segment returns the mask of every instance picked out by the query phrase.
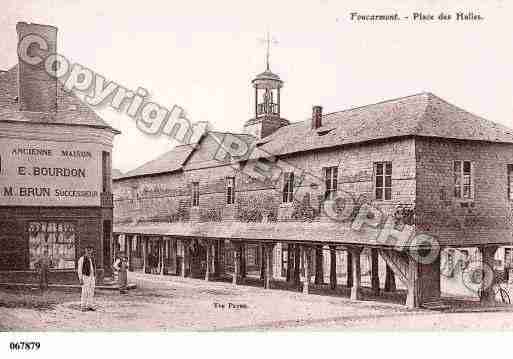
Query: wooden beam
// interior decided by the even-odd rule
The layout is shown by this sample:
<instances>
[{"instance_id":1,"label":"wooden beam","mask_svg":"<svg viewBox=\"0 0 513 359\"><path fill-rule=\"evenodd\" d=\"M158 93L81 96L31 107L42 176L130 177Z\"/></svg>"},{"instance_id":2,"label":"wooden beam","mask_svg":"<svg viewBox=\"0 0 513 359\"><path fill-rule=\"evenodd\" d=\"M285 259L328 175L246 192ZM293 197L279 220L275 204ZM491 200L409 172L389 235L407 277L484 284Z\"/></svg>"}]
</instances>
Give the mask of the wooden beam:
<instances>
[{"instance_id":1,"label":"wooden beam","mask_svg":"<svg viewBox=\"0 0 513 359\"><path fill-rule=\"evenodd\" d=\"M353 281L351 289L351 300L361 300L361 270L360 259L362 247L350 247L349 250L352 255L352 267Z\"/></svg>"},{"instance_id":2,"label":"wooden beam","mask_svg":"<svg viewBox=\"0 0 513 359\"><path fill-rule=\"evenodd\" d=\"M239 248L240 244L238 242L232 241L234 265L234 270L232 279L232 283L234 284L238 284L241 282L240 273L240 252Z\"/></svg>"},{"instance_id":3,"label":"wooden beam","mask_svg":"<svg viewBox=\"0 0 513 359\"><path fill-rule=\"evenodd\" d=\"M225 275L226 269L225 264L226 266L226 255L227 257L225 246L225 241L220 239L219 244L219 258L218 262L219 266L219 276L221 277Z\"/></svg>"},{"instance_id":4,"label":"wooden beam","mask_svg":"<svg viewBox=\"0 0 513 359\"><path fill-rule=\"evenodd\" d=\"M246 278L247 271L246 266L246 245L243 241L240 246L240 267L241 265L240 272L241 278L244 279Z\"/></svg>"},{"instance_id":5,"label":"wooden beam","mask_svg":"<svg viewBox=\"0 0 513 359\"><path fill-rule=\"evenodd\" d=\"M336 252L336 246L330 246L330 289L335 290L337 286L337 281Z\"/></svg>"},{"instance_id":6,"label":"wooden beam","mask_svg":"<svg viewBox=\"0 0 513 359\"><path fill-rule=\"evenodd\" d=\"M395 292L396 290L395 275L391 267L387 264L386 267L386 272L385 283L384 288L385 292Z\"/></svg>"},{"instance_id":7,"label":"wooden beam","mask_svg":"<svg viewBox=\"0 0 513 359\"><path fill-rule=\"evenodd\" d=\"M267 289L271 289L271 283L273 274L272 267L272 257L274 246L274 244L265 243L265 269L266 267L265 275L264 288Z\"/></svg>"},{"instance_id":8,"label":"wooden beam","mask_svg":"<svg viewBox=\"0 0 513 359\"><path fill-rule=\"evenodd\" d=\"M182 265L181 272L181 276L185 278L189 275L190 266L189 265L190 259L190 255L189 250L190 244L187 240L182 240L183 254Z\"/></svg>"},{"instance_id":9,"label":"wooden beam","mask_svg":"<svg viewBox=\"0 0 513 359\"><path fill-rule=\"evenodd\" d=\"M260 264L260 280L265 281L265 275L266 277L265 271L266 273L265 259L266 255L265 248L264 244L259 244L259 250L260 256L259 254Z\"/></svg>"},{"instance_id":10,"label":"wooden beam","mask_svg":"<svg viewBox=\"0 0 513 359\"><path fill-rule=\"evenodd\" d=\"M286 244L287 246L287 261L286 276L286 280L289 284L292 281L293 277L294 268L293 261L293 249L292 244Z\"/></svg>"},{"instance_id":11,"label":"wooden beam","mask_svg":"<svg viewBox=\"0 0 513 359\"><path fill-rule=\"evenodd\" d=\"M294 272L293 279L294 285L298 291L301 285L300 280L300 248L299 244L294 244Z\"/></svg>"},{"instance_id":12,"label":"wooden beam","mask_svg":"<svg viewBox=\"0 0 513 359\"><path fill-rule=\"evenodd\" d=\"M127 256L128 260L128 266L127 270L129 271L133 271L132 258L132 243L134 238L136 238L136 236L131 236L131 238L128 242Z\"/></svg>"},{"instance_id":13,"label":"wooden beam","mask_svg":"<svg viewBox=\"0 0 513 359\"><path fill-rule=\"evenodd\" d=\"M391 249L378 249L378 252L382 257L390 268L392 269L396 277L401 281L403 285L407 286L408 284L407 275L408 277L408 266L409 260L407 254Z\"/></svg>"},{"instance_id":14,"label":"wooden beam","mask_svg":"<svg viewBox=\"0 0 513 359\"><path fill-rule=\"evenodd\" d=\"M160 275L164 275L165 269L165 243L163 237L162 237L158 240L159 246L159 253L160 271Z\"/></svg>"},{"instance_id":15,"label":"wooden beam","mask_svg":"<svg viewBox=\"0 0 513 359\"><path fill-rule=\"evenodd\" d=\"M499 247L496 246L483 246L478 248L481 255L483 266L487 266L489 268L483 267L482 274L481 286L480 295L480 303L486 306L495 304L494 285L494 280L495 280L493 271L494 265L494 259L495 253ZM491 278L488 277L491 273Z\"/></svg>"},{"instance_id":16,"label":"wooden beam","mask_svg":"<svg viewBox=\"0 0 513 359\"><path fill-rule=\"evenodd\" d=\"M315 249L315 284L319 285L324 284L324 269L323 250L323 246L321 245L322 246L317 246Z\"/></svg>"},{"instance_id":17,"label":"wooden beam","mask_svg":"<svg viewBox=\"0 0 513 359\"><path fill-rule=\"evenodd\" d=\"M370 249L371 253L371 285L373 292L375 295L379 295L380 290L379 269L379 263L378 252L376 248L372 248Z\"/></svg>"},{"instance_id":18,"label":"wooden beam","mask_svg":"<svg viewBox=\"0 0 513 359\"><path fill-rule=\"evenodd\" d=\"M146 236L142 236L142 242L143 268L143 273L146 273L147 271L148 262L147 255L148 255L147 250L147 244L148 240Z\"/></svg>"},{"instance_id":19,"label":"wooden beam","mask_svg":"<svg viewBox=\"0 0 513 359\"><path fill-rule=\"evenodd\" d=\"M169 257L171 261L172 259L171 271L174 275L178 275L179 274L179 270L177 264L177 239L173 238L171 240L170 238L169 253Z\"/></svg>"},{"instance_id":20,"label":"wooden beam","mask_svg":"<svg viewBox=\"0 0 513 359\"><path fill-rule=\"evenodd\" d=\"M407 291L406 306L411 309L417 308L420 306L419 279L419 265L417 261L412 257L408 255L408 265L407 280L408 282L407 287Z\"/></svg>"},{"instance_id":21,"label":"wooden beam","mask_svg":"<svg viewBox=\"0 0 513 359\"><path fill-rule=\"evenodd\" d=\"M214 248L213 255L213 266L214 276L218 278L220 275L220 240L214 240L213 243L213 250Z\"/></svg>"},{"instance_id":22,"label":"wooden beam","mask_svg":"<svg viewBox=\"0 0 513 359\"><path fill-rule=\"evenodd\" d=\"M212 243L208 240L205 241L206 255L206 263L205 280L209 282L212 278L213 273L212 272Z\"/></svg>"},{"instance_id":23,"label":"wooden beam","mask_svg":"<svg viewBox=\"0 0 513 359\"><path fill-rule=\"evenodd\" d=\"M352 254L350 250L346 250L347 257L346 269L347 277L346 281L346 285L348 288L352 288L353 284L353 258Z\"/></svg>"},{"instance_id":24,"label":"wooden beam","mask_svg":"<svg viewBox=\"0 0 513 359\"><path fill-rule=\"evenodd\" d=\"M304 272L303 289L303 293L305 294L309 294L309 293L311 274L310 269L311 271L312 263L311 248L308 246L302 246L303 262Z\"/></svg>"}]
</instances>

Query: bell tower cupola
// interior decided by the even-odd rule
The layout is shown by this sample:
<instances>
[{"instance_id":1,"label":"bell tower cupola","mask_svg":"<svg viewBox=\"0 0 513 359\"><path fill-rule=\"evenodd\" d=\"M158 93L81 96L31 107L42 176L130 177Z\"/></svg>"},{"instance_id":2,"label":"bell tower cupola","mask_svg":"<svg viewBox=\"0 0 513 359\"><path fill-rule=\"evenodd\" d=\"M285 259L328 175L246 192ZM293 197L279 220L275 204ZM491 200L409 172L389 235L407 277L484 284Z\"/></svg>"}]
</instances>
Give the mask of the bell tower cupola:
<instances>
[{"instance_id":1,"label":"bell tower cupola","mask_svg":"<svg viewBox=\"0 0 513 359\"><path fill-rule=\"evenodd\" d=\"M270 42L269 33L266 40L267 45L266 58L266 70L258 75L251 81L254 88L254 117L247 121L244 126L244 132L255 136L258 138L263 138L271 134L281 127L290 124L286 119L281 118L281 104L280 93L283 86L283 82L278 75L270 71L269 60Z\"/></svg>"}]
</instances>

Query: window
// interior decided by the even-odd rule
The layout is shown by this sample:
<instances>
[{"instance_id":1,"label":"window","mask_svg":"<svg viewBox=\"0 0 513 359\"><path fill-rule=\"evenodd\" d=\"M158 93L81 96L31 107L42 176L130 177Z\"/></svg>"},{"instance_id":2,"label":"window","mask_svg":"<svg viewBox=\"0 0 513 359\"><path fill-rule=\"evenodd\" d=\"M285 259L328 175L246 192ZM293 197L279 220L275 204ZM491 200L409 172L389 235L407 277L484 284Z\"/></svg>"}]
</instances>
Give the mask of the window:
<instances>
[{"instance_id":1,"label":"window","mask_svg":"<svg viewBox=\"0 0 513 359\"><path fill-rule=\"evenodd\" d=\"M473 182L472 173L473 167L471 161L454 161L453 172L454 170L454 197L462 199L473 199Z\"/></svg>"},{"instance_id":2,"label":"window","mask_svg":"<svg viewBox=\"0 0 513 359\"><path fill-rule=\"evenodd\" d=\"M284 244L286 243L282 244L281 257L281 276L286 278L287 274L288 263L289 251L288 244Z\"/></svg>"},{"instance_id":3,"label":"window","mask_svg":"<svg viewBox=\"0 0 513 359\"><path fill-rule=\"evenodd\" d=\"M227 204L234 204L235 200L235 178L233 177L227 177L226 180L226 196Z\"/></svg>"},{"instance_id":4,"label":"window","mask_svg":"<svg viewBox=\"0 0 513 359\"><path fill-rule=\"evenodd\" d=\"M294 181L294 173L292 172L285 172L284 175L283 196L283 203L289 203L293 201Z\"/></svg>"},{"instance_id":5,"label":"window","mask_svg":"<svg viewBox=\"0 0 513 359\"><path fill-rule=\"evenodd\" d=\"M377 200L391 200L392 180L392 162L377 162L374 169L375 179L375 196Z\"/></svg>"},{"instance_id":6,"label":"window","mask_svg":"<svg viewBox=\"0 0 513 359\"><path fill-rule=\"evenodd\" d=\"M507 167L507 176L508 194L508 198L509 200L513 200L513 164L508 164Z\"/></svg>"},{"instance_id":7,"label":"window","mask_svg":"<svg viewBox=\"0 0 513 359\"><path fill-rule=\"evenodd\" d=\"M28 227L29 229L29 251L30 269L35 269L38 261L46 253L51 262L52 269L75 269L75 239L76 235L74 223L68 222L52 222L42 221L40 222L30 222Z\"/></svg>"},{"instance_id":8,"label":"window","mask_svg":"<svg viewBox=\"0 0 513 359\"><path fill-rule=\"evenodd\" d=\"M111 178L110 157L110 153L106 151L102 151L102 192L105 193L110 193L111 191Z\"/></svg>"},{"instance_id":9,"label":"window","mask_svg":"<svg viewBox=\"0 0 513 359\"><path fill-rule=\"evenodd\" d=\"M197 207L195 206L199 206L199 183L197 182L193 182L192 185L192 206Z\"/></svg>"},{"instance_id":10,"label":"window","mask_svg":"<svg viewBox=\"0 0 513 359\"><path fill-rule=\"evenodd\" d=\"M326 186L324 198L328 200L333 200L335 197L337 191L338 173L338 168L339 167L336 166L332 167L328 167L324 168L325 182L325 186Z\"/></svg>"}]
</instances>

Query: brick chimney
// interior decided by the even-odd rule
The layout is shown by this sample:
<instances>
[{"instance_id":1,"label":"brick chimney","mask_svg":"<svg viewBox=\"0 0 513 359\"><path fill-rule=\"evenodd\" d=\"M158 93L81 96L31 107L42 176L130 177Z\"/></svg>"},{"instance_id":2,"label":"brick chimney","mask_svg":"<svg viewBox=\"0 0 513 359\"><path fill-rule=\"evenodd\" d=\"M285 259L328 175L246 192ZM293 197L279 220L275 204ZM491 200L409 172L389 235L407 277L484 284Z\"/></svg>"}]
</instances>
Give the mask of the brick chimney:
<instances>
[{"instance_id":1,"label":"brick chimney","mask_svg":"<svg viewBox=\"0 0 513 359\"><path fill-rule=\"evenodd\" d=\"M322 106L313 106L312 111L312 129L316 129L322 126Z\"/></svg>"},{"instance_id":2,"label":"brick chimney","mask_svg":"<svg viewBox=\"0 0 513 359\"><path fill-rule=\"evenodd\" d=\"M16 27L18 38L18 44L25 37L32 34L41 37L47 45L48 49L39 48L38 44L31 44L27 50L28 56L41 56L42 60L37 65L32 65L23 60L18 52L18 99L21 111L44 112L55 112L57 108L57 79L51 76L46 72L44 62L45 54L57 53L57 28L49 25L31 24L23 22L19 22Z\"/></svg>"}]
</instances>

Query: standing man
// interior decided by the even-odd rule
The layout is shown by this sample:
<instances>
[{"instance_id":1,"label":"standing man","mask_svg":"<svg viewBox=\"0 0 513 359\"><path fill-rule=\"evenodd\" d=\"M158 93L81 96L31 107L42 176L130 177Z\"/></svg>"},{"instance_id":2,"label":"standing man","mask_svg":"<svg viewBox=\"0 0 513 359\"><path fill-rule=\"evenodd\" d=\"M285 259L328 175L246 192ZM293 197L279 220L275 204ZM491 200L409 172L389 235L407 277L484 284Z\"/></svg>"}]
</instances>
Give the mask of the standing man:
<instances>
[{"instance_id":1,"label":"standing man","mask_svg":"<svg viewBox=\"0 0 513 359\"><path fill-rule=\"evenodd\" d=\"M39 284L41 291L45 291L48 287L48 274L49 268L53 267L52 266L52 262L50 258L49 257L48 251L45 247L42 257L35 263L35 266L39 273Z\"/></svg>"},{"instance_id":2,"label":"standing man","mask_svg":"<svg viewBox=\"0 0 513 359\"><path fill-rule=\"evenodd\" d=\"M121 294L126 294L127 288L127 273L128 265L127 258L124 252L121 252L118 257L113 266L114 270L117 272L118 276L118 282L120 293Z\"/></svg>"},{"instance_id":3,"label":"standing man","mask_svg":"<svg viewBox=\"0 0 513 359\"><path fill-rule=\"evenodd\" d=\"M87 246L85 250L85 254L79 258L77 272L82 287L81 298L81 310L84 311L90 310L94 312L93 301L95 285L95 273L96 269L94 260L93 255L93 246Z\"/></svg>"}]
</instances>

